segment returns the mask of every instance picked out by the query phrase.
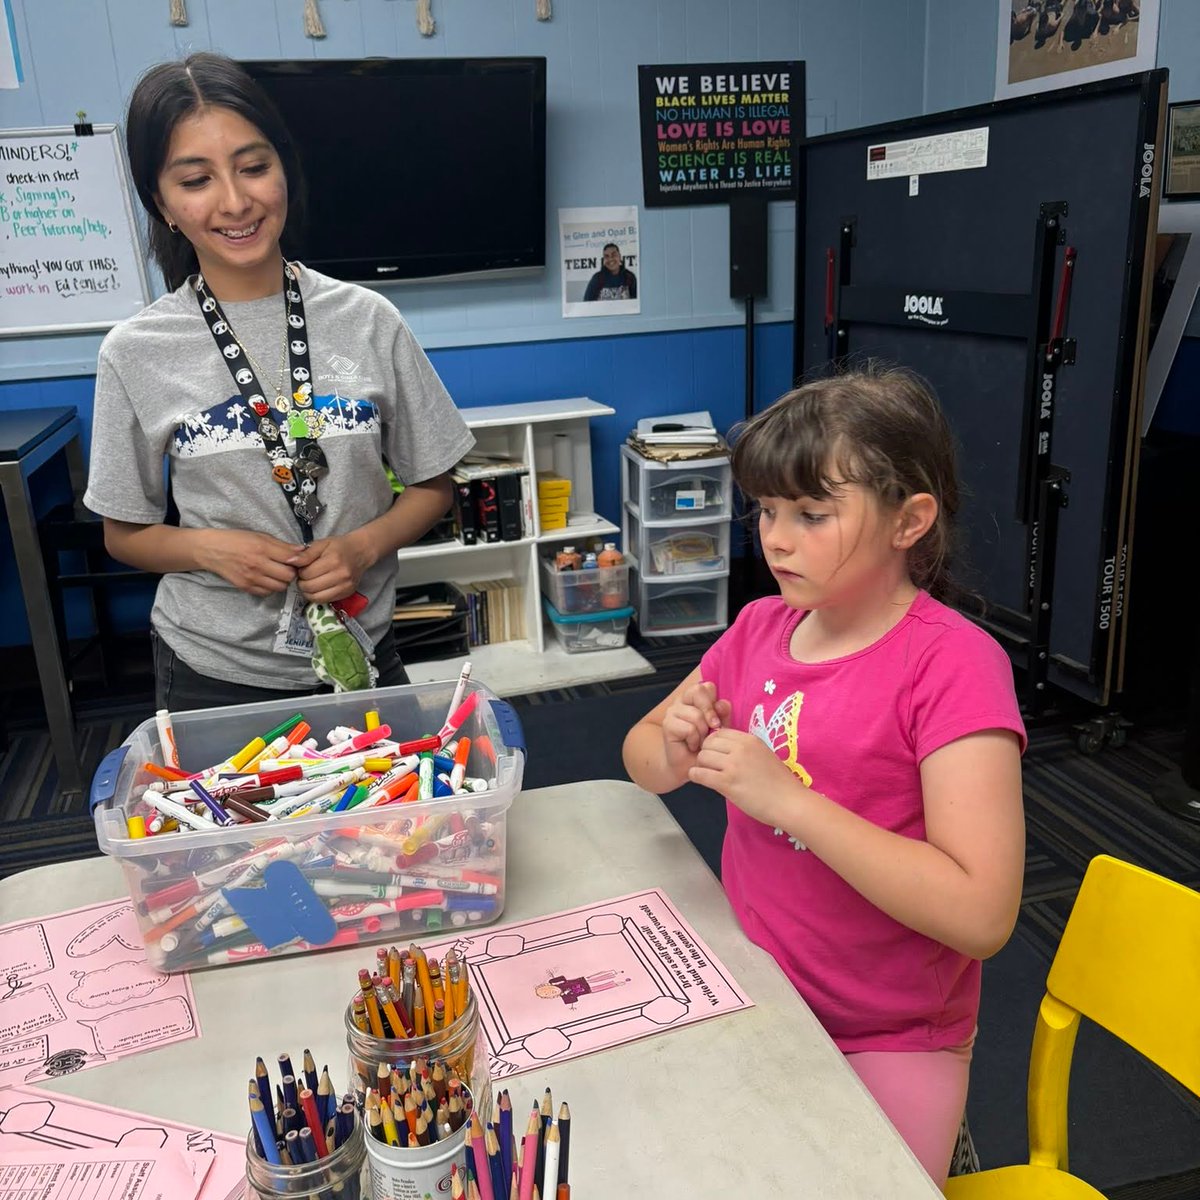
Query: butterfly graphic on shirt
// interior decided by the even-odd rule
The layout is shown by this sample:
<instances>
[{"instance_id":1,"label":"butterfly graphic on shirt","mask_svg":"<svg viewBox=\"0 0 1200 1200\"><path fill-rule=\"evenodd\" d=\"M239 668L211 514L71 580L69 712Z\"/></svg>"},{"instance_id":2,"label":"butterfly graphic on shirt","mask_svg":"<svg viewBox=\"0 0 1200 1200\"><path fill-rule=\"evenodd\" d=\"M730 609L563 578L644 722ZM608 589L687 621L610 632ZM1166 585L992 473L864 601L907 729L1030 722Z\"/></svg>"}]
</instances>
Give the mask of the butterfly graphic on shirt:
<instances>
[{"instance_id":1,"label":"butterfly graphic on shirt","mask_svg":"<svg viewBox=\"0 0 1200 1200\"><path fill-rule=\"evenodd\" d=\"M763 704L756 705L749 721L749 732L764 742L778 756L783 751L783 762L801 781L807 787L811 786L812 778L799 760L799 721L804 702L804 692L795 691L783 698L767 720ZM774 831L776 836L786 836L796 850L807 850L806 846L798 839L787 834L777 826Z\"/></svg>"}]
</instances>

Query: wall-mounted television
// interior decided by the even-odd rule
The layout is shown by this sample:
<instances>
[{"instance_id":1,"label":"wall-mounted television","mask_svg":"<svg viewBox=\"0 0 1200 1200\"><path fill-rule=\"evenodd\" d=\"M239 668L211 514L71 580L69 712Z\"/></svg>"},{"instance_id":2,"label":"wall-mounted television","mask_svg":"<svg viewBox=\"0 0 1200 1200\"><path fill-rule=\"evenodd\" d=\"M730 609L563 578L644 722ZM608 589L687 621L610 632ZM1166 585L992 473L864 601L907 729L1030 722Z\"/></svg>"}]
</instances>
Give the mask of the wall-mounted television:
<instances>
[{"instance_id":1,"label":"wall-mounted television","mask_svg":"<svg viewBox=\"0 0 1200 1200\"><path fill-rule=\"evenodd\" d=\"M307 265L340 279L367 283L524 274L544 269L546 246L545 183L546 59L541 57L261 61L242 63L278 106L300 153L308 184L307 224L293 253Z\"/></svg>"}]
</instances>

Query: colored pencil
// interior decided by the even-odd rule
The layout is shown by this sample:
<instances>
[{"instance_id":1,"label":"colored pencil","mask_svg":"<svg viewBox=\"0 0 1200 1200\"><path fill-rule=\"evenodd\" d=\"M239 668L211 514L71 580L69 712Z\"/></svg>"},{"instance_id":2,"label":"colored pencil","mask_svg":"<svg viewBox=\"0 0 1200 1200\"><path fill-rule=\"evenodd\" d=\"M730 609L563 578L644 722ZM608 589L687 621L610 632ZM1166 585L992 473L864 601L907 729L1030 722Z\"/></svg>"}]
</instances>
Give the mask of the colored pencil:
<instances>
[{"instance_id":1,"label":"colored pencil","mask_svg":"<svg viewBox=\"0 0 1200 1200\"><path fill-rule=\"evenodd\" d=\"M536 1100L532 1107L522 1147L520 1175L519 1200L531 1200L535 1181L535 1173L538 1156L538 1147L540 1124L540 1112Z\"/></svg>"},{"instance_id":2,"label":"colored pencil","mask_svg":"<svg viewBox=\"0 0 1200 1200\"><path fill-rule=\"evenodd\" d=\"M280 1165L281 1161L276 1142L275 1130L269 1121L265 1110L260 1099L256 1097L250 1097L249 1106L253 1124L257 1132L267 1161L273 1164Z\"/></svg>"},{"instance_id":3,"label":"colored pencil","mask_svg":"<svg viewBox=\"0 0 1200 1200\"><path fill-rule=\"evenodd\" d=\"M504 1089L501 1093L498 1103L499 1119L499 1131L498 1136L504 1177L507 1181L512 1178L514 1151L512 1132L512 1106L508 1091Z\"/></svg>"},{"instance_id":4,"label":"colored pencil","mask_svg":"<svg viewBox=\"0 0 1200 1200\"><path fill-rule=\"evenodd\" d=\"M548 1197L554 1196L557 1190L560 1149L560 1133L556 1124L552 1123L547 1131L544 1146L544 1166L542 1194Z\"/></svg>"},{"instance_id":5,"label":"colored pencil","mask_svg":"<svg viewBox=\"0 0 1200 1200\"><path fill-rule=\"evenodd\" d=\"M559 1185L567 1184L569 1180L569 1156L571 1121L571 1116L568 1104L564 1101L559 1108L558 1123L560 1139L559 1170L557 1180Z\"/></svg>"}]
</instances>

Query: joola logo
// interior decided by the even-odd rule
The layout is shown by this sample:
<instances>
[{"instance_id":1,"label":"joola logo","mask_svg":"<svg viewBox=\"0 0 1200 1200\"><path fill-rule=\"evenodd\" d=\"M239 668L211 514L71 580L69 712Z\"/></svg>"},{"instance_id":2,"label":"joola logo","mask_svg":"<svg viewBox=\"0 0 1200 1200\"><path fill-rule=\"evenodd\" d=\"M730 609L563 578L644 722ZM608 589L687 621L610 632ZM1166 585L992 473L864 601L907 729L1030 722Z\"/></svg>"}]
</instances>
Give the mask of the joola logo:
<instances>
[{"instance_id":1,"label":"joola logo","mask_svg":"<svg viewBox=\"0 0 1200 1200\"><path fill-rule=\"evenodd\" d=\"M1155 149L1154 144L1144 144L1138 181L1139 191L1139 200L1149 197L1151 193L1151 186L1154 169Z\"/></svg>"},{"instance_id":2,"label":"joola logo","mask_svg":"<svg viewBox=\"0 0 1200 1200\"><path fill-rule=\"evenodd\" d=\"M943 313L943 296L907 294L904 300L904 311L909 320L914 320L936 326L942 326L947 324L948 320Z\"/></svg>"}]
</instances>

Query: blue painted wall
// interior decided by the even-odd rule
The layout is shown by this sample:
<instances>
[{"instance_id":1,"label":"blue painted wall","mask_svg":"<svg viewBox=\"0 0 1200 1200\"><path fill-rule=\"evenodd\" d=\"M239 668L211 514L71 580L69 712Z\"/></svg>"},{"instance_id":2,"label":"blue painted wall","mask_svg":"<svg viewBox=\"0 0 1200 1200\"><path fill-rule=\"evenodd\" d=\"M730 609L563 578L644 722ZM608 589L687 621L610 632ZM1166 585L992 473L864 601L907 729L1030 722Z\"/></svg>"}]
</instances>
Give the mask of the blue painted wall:
<instances>
[{"instance_id":1,"label":"blue painted wall","mask_svg":"<svg viewBox=\"0 0 1200 1200\"><path fill-rule=\"evenodd\" d=\"M419 37L411 0L319 0L328 38L316 42L302 35L302 0L188 0L189 27L169 26L167 0L11 0L27 81L20 90L0 92L0 128L65 125L81 107L95 123L119 121L137 75L157 61L209 47L242 58L538 54L548 59L547 245L555 245L558 207L641 203L635 71L638 63L802 58L807 62L807 126L812 134L920 113L925 86L926 0L557 0L551 22L536 22L532 0L434 0L437 36ZM617 519L617 448L637 417L707 407L723 429L742 414L744 392L743 311L728 295L728 215L723 207L642 211L639 279L643 312L635 317L563 321L559 315L561 282L555 263L538 279L384 288L409 320L460 406L584 395L610 404L619 415L594 427L597 508ZM0 340L0 409L75 404L90 434L92 376L99 336L80 335ZM770 296L758 304L757 377L760 404L789 387L794 213L786 203L770 205ZM8 618L0 629L0 644L26 641L25 616L0 531L0 601Z\"/></svg>"},{"instance_id":2,"label":"blue painted wall","mask_svg":"<svg viewBox=\"0 0 1200 1200\"><path fill-rule=\"evenodd\" d=\"M723 430L742 418L744 408L744 328L725 327L692 331L434 350L429 356L461 408L585 395L616 408L619 415L593 421L594 494L598 511L619 523L619 448L637 416L656 416L687 408L707 409ZM22 383L0 383L0 409L75 405L83 418L85 448L90 445L92 377L70 377ZM791 325L773 322L756 329L756 407L765 404L791 386ZM9 564L0 583L0 601L7 616L0 628L0 645L24 644L29 641L24 609L11 566L11 546L6 523L0 523L0 562ZM152 593L132 589L114 598L113 610L118 629L145 628ZM79 637L92 630L83 594L68 595L68 619L72 632ZM34 477L35 500L44 508L65 498L61 479Z\"/></svg>"},{"instance_id":3,"label":"blue painted wall","mask_svg":"<svg viewBox=\"0 0 1200 1200\"><path fill-rule=\"evenodd\" d=\"M803 58L808 63L808 130L817 133L920 112L924 82L925 0L643 0L558 0L551 22L536 22L533 0L434 0L437 36L419 37L412 0L319 0L328 37L317 42L302 35L301 0L188 0L189 27L169 26L167 0L11 0L27 82L17 91L0 92L0 128L69 124L81 107L93 122L119 122L138 74L154 62L210 47L241 58L404 56L544 55L548 62L547 246L555 248L558 207L641 203L641 183L636 100L636 68L639 63ZM728 214L722 206L643 211L639 277L643 311L636 318L560 318L561 279L553 252L543 277L516 281L385 287L427 347L522 342L728 325L740 321L741 309L728 296ZM91 373L98 336L32 338L3 346L0 379ZM794 213L785 202L770 205L770 295L759 307L760 320L787 320L791 311ZM313 188L337 183L333 166L330 179L309 181Z\"/></svg>"}]
</instances>

